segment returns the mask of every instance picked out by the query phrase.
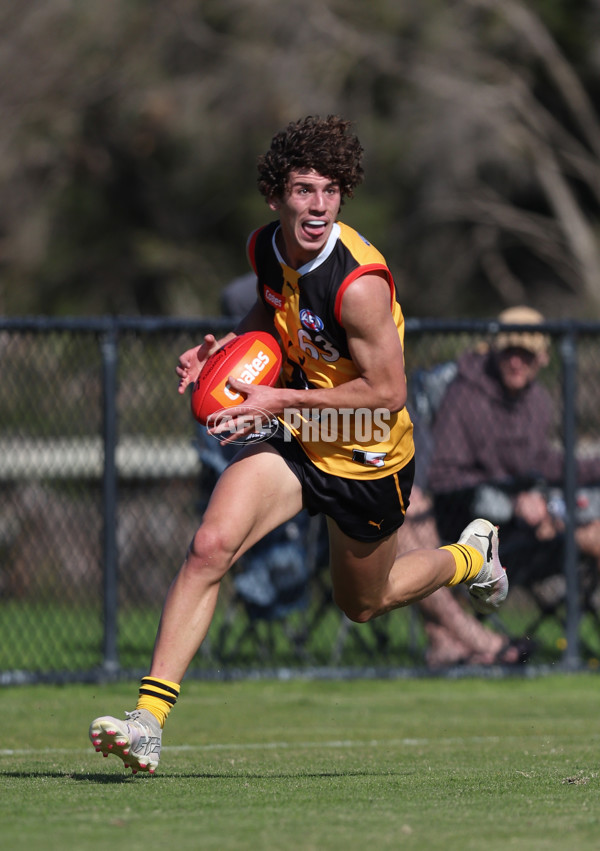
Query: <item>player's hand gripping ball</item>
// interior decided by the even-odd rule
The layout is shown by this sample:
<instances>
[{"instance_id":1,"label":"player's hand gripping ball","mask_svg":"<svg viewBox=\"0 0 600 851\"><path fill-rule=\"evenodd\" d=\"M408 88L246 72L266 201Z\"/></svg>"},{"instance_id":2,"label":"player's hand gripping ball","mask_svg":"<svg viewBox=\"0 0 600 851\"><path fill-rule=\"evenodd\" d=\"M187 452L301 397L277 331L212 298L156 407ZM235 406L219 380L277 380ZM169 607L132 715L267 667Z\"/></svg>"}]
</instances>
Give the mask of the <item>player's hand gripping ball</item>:
<instances>
[{"instance_id":1,"label":"player's hand gripping ball","mask_svg":"<svg viewBox=\"0 0 600 851\"><path fill-rule=\"evenodd\" d=\"M205 426L209 417L221 409L242 404L245 398L228 384L229 376L249 384L259 384L274 385L278 379L282 361L281 349L275 338L266 332L252 331L237 336L228 342L209 357L193 386L191 397L191 406L193 417Z\"/></svg>"}]
</instances>

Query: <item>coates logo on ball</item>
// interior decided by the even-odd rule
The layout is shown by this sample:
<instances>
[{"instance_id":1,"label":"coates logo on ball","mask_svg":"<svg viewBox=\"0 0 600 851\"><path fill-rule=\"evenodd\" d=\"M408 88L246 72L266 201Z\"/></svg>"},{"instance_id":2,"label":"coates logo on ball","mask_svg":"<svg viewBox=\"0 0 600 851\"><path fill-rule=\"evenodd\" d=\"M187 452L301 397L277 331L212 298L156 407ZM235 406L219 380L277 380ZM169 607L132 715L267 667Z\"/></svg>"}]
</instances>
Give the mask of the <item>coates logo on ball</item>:
<instances>
[{"instance_id":1,"label":"coates logo on ball","mask_svg":"<svg viewBox=\"0 0 600 851\"><path fill-rule=\"evenodd\" d=\"M206 425L208 417L223 409L242 404L245 397L229 385L229 377L237 379L249 385L260 384L272 386L277 382L282 362L281 350L275 338L266 332L257 331L242 334L235 337L210 356L193 386L191 398L191 407L193 415L201 424Z\"/></svg>"}]
</instances>

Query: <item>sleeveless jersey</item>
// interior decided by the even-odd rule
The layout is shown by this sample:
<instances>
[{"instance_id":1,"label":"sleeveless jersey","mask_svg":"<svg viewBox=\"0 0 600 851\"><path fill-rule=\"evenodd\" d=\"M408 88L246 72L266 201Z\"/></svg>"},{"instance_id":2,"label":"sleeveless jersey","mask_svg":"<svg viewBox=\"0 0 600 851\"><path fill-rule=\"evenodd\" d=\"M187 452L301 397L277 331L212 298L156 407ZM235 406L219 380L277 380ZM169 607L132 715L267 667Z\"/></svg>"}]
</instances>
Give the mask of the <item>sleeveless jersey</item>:
<instances>
[{"instance_id":1,"label":"sleeveless jersey","mask_svg":"<svg viewBox=\"0 0 600 851\"><path fill-rule=\"evenodd\" d=\"M353 229L340 222L336 223L326 246L318 257L296 270L286 264L276 246L275 237L279 224L276 220L252 233L248 242L249 259L257 275L259 296L273 314L274 325L282 342L283 354L282 381L284 386L297 389L331 388L357 377L359 373L350 355L346 333L341 323L341 303L346 288L361 275L372 273L383 274L390 286L390 307L402 345L404 341L404 321L392 275L380 253ZM351 479L378 478L392 474L403 468L414 455L412 423L406 408L396 413L389 413L383 409L373 412L363 408L319 411L311 409L287 413L279 419L296 438L312 462L324 472Z\"/></svg>"}]
</instances>

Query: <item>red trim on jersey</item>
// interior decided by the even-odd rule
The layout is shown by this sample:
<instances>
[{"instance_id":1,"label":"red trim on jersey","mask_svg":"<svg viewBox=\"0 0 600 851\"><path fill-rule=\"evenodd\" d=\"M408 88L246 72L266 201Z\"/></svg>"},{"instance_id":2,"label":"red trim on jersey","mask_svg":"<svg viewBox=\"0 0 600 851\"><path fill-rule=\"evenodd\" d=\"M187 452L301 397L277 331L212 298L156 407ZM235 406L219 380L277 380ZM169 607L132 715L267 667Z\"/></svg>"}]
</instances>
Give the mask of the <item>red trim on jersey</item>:
<instances>
[{"instance_id":1,"label":"red trim on jersey","mask_svg":"<svg viewBox=\"0 0 600 851\"><path fill-rule=\"evenodd\" d=\"M342 326L341 315L341 304L343 295L350 284L357 279L365 274L382 272L390 287L391 294L390 307L393 309L395 290L393 279L390 271L385 265L379 264L366 264L358 267L345 278L340 287L337 293L334 308L334 314L337 322Z\"/></svg>"},{"instance_id":2,"label":"red trim on jersey","mask_svg":"<svg viewBox=\"0 0 600 851\"><path fill-rule=\"evenodd\" d=\"M248 240L247 247L247 252L249 261L255 273L258 274L256 264L255 250L256 246L256 242L259 234L265 227L261 227L254 231L250 236Z\"/></svg>"}]
</instances>

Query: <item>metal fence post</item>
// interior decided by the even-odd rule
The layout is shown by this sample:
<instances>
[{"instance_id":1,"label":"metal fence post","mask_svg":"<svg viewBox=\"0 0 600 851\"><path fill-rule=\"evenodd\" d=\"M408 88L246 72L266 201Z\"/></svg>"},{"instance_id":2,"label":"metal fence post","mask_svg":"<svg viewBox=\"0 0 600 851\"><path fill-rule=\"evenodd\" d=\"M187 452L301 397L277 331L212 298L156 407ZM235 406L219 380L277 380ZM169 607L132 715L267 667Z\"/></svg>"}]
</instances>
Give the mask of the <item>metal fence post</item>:
<instances>
[{"instance_id":1,"label":"metal fence post","mask_svg":"<svg viewBox=\"0 0 600 851\"><path fill-rule=\"evenodd\" d=\"M562 336L560 343L563 377L564 482L565 516L565 535L564 568L566 584L566 646L563 656L564 667L575 670L580 664L580 645L579 636L580 614L578 563L575 536L575 520L577 477L576 454L576 386L577 352L575 332L571 329Z\"/></svg>"},{"instance_id":2,"label":"metal fence post","mask_svg":"<svg viewBox=\"0 0 600 851\"><path fill-rule=\"evenodd\" d=\"M117 639L118 581L118 553L116 533L117 513L117 479L116 456L117 434L117 379L118 337L116 325L112 323L108 330L101 336L102 369L103 423L103 442L104 456L102 494L103 508L103 560L104 620L103 667L108 671L115 671L119 667Z\"/></svg>"}]
</instances>

